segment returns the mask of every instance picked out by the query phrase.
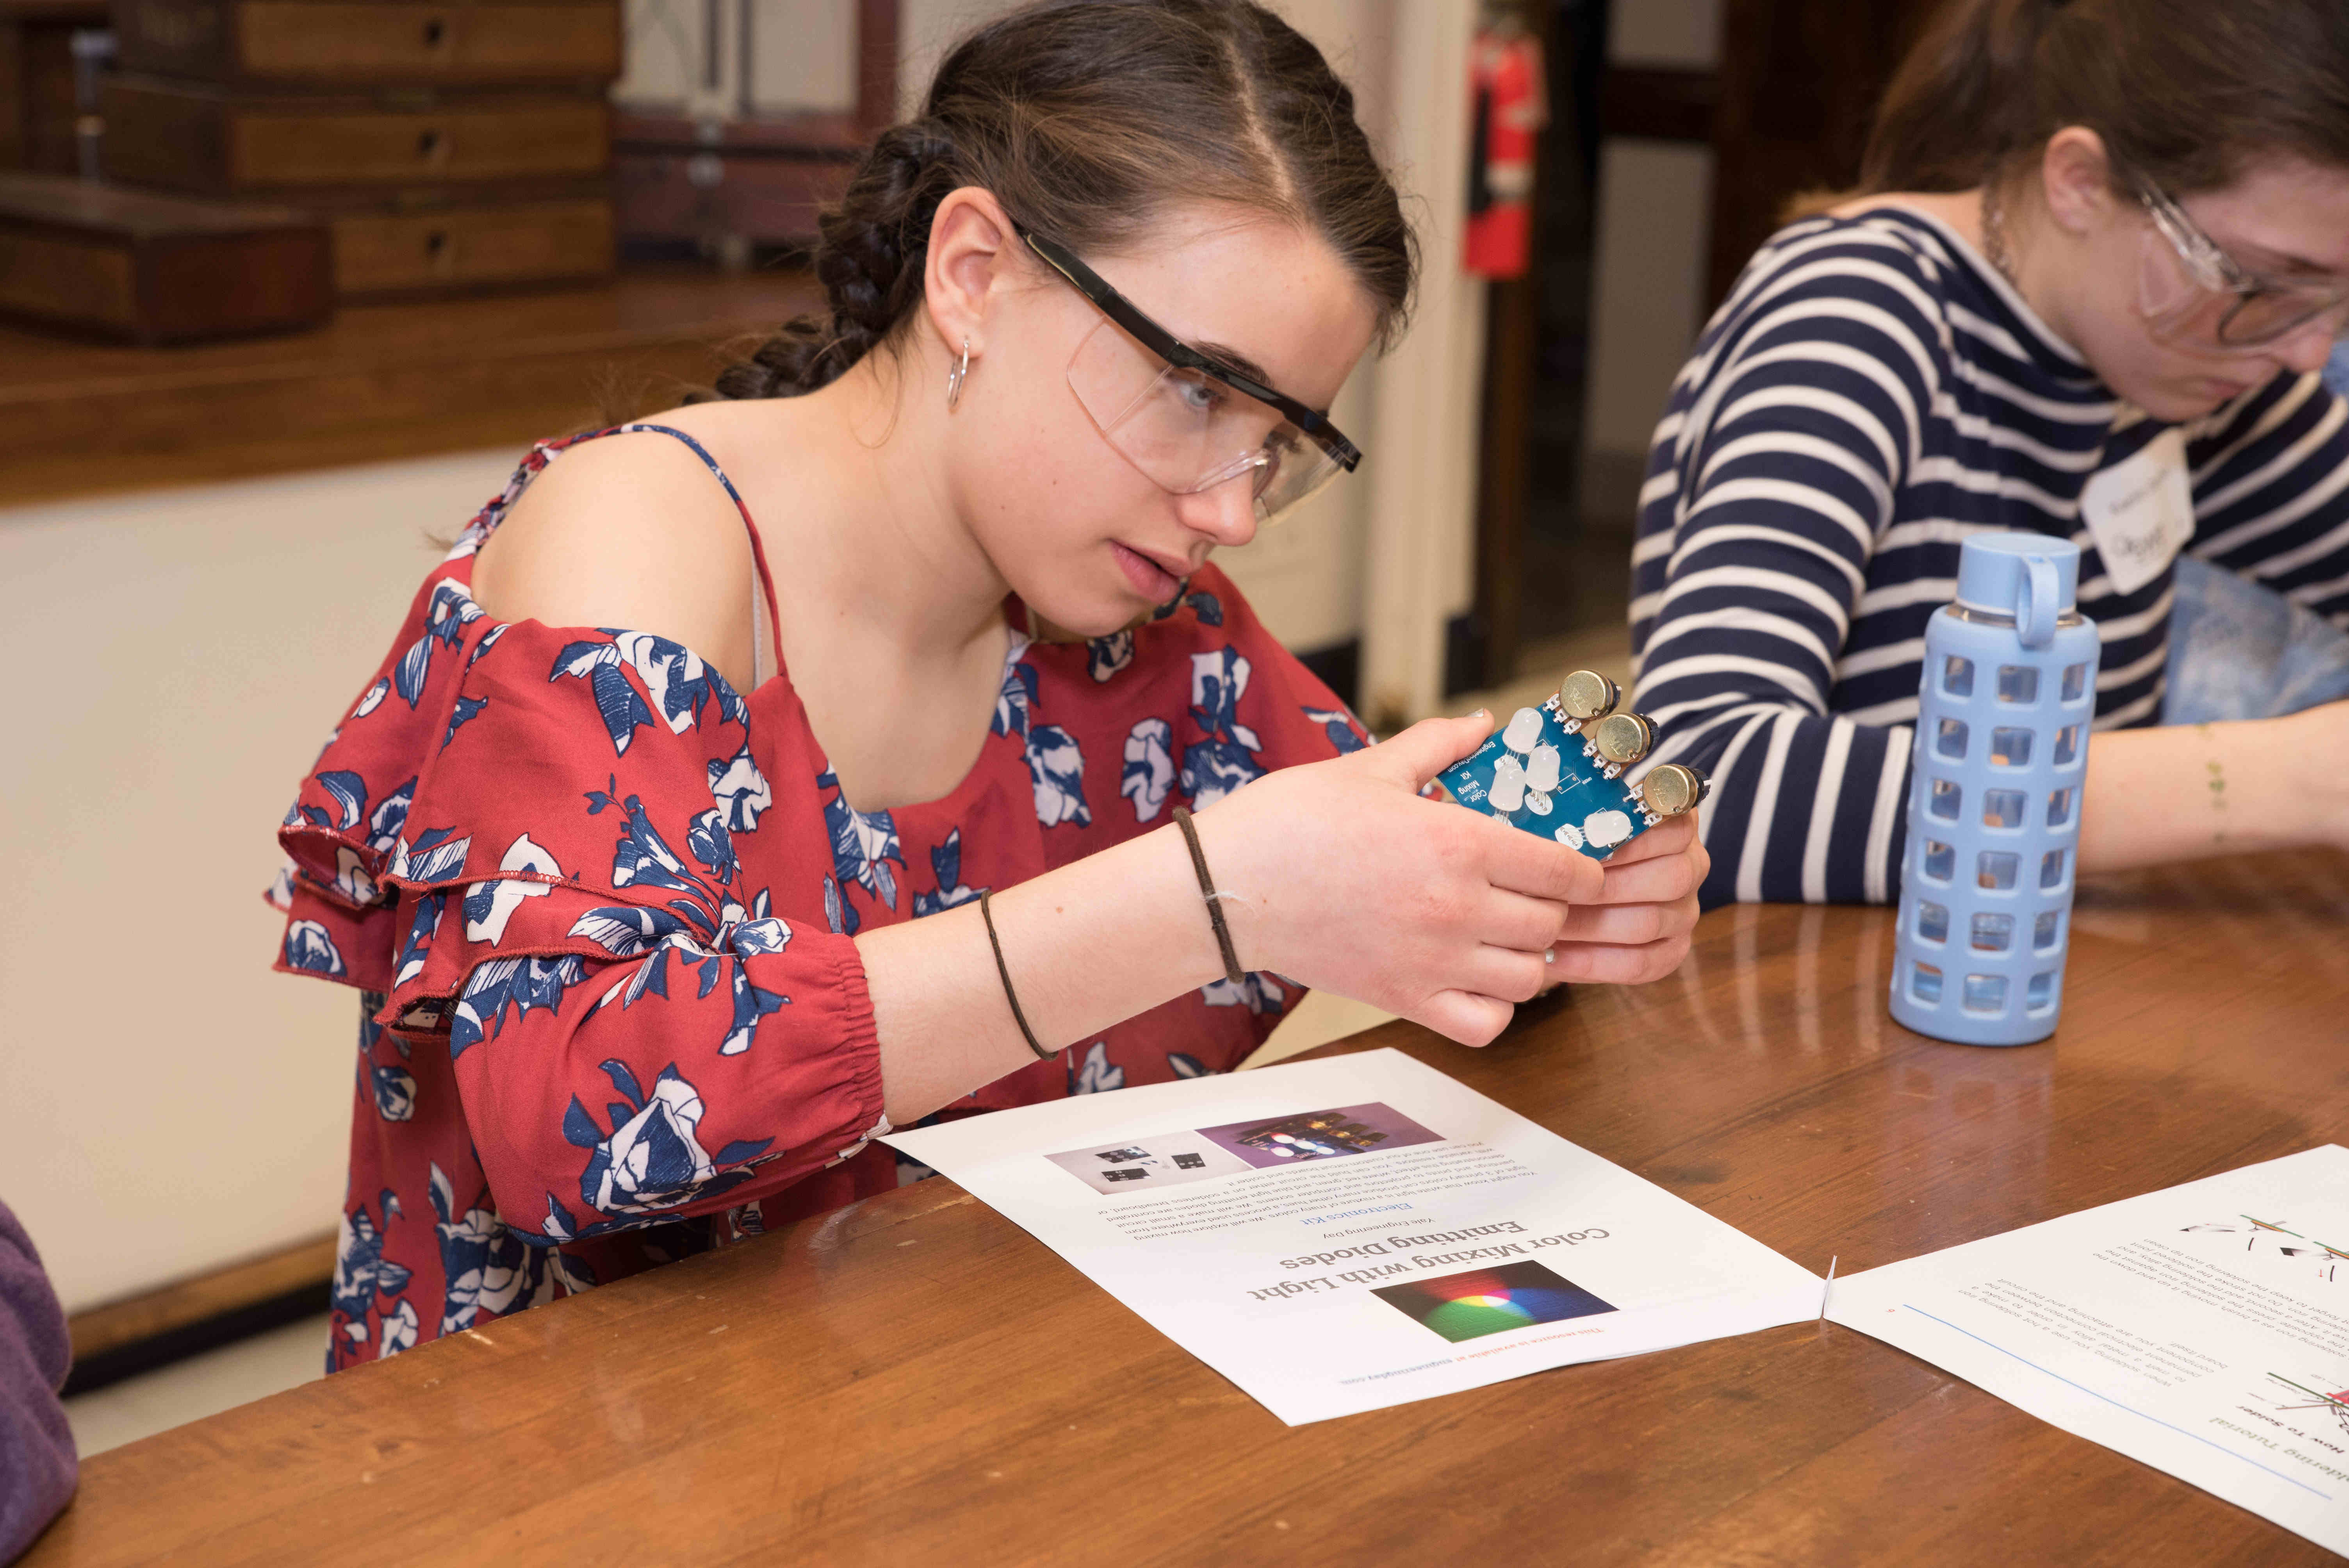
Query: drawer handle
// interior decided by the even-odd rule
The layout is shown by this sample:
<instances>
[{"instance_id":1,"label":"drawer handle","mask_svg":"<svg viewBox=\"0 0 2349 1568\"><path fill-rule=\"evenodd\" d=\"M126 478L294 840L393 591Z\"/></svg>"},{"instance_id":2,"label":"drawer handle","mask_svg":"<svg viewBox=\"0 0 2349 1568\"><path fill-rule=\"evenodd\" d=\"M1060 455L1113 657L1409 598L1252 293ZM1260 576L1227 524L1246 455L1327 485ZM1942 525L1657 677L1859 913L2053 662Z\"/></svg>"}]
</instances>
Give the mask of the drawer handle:
<instances>
[{"instance_id":1,"label":"drawer handle","mask_svg":"<svg viewBox=\"0 0 2349 1568\"><path fill-rule=\"evenodd\" d=\"M442 231L432 231L426 235L425 247L428 256L438 258L447 250L449 242L448 234Z\"/></svg>"},{"instance_id":2,"label":"drawer handle","mask_svg":"<svg viewBox=\"0 0 2349 1568\"><path fill-rule=\"evenodd\" d=\"M455 254L447 232L435 230L428 232L425 238L425 249L428 264L434 273L445 275L454 271Z\"/></svg>"},{"instance_id":3,"label":"drawer handle","mask_svg":"<svg viewBox=\"0 0 2349 1568\"><path fill-rule=\"evenodd\" d=\"M427 48L437 48L446 40L447 27L444 18L433 17L425 21L422 29L422 42Z\"/></svg>"},{"instance_id":4,"label":"drawer handle","mask_svg":"<svg viewBox=\"0 0 2349 1568\"><path fill-rule=\"evenodd\" d=\"M418 157L429 160L442 157L447 152L447 140L442 131L436 129L429 129L420 132L418 140Z\"/></svg>"}]
</instances>

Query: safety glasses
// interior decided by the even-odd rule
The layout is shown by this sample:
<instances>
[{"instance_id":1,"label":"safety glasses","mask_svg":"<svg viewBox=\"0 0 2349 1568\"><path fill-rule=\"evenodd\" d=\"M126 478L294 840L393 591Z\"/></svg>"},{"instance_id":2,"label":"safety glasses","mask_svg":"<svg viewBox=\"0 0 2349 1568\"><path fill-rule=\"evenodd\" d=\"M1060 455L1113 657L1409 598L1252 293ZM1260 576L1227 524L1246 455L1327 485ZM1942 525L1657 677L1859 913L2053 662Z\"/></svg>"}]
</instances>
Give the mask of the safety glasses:
<instances>
[{"instance_id":1,"label":"safety glasses","mask_svg":"<svg viewBox=\"0 0 2349 1568\"><path fill-rule=\"evenodd\" d=\"M1069 385L1106 440L1143 474L1172 494L1195 494L1246 479L1260 521L1273 522L1361 460L1361 451L1318 411L1272 388L1258 379L1181 341L1149 317L1058 242L1022 230L1021 236L1039 257L1101 311L1105 318L1082 338L1067 370Z\"/></svg>"},{"instance_id":2,"label":"safety glasses","mask_svg":"<svg viewBox=\"0 0 2349 1568\"><path fill-rule=\"evenodd\" d=\"M2331 279L2311 284L2271 282L2251 273L2230 258L2175 201L2149 182L2137 182L2139 199L2152 222L2140 251L2139 308L2157 335L2232 350L2256 350L2291 335L2323 315L2333 315L2332 329L2337 335L2349 314L2349 281ZM2206 320L2216 306L2215 325Z\"/></svg>"}]
</instances>

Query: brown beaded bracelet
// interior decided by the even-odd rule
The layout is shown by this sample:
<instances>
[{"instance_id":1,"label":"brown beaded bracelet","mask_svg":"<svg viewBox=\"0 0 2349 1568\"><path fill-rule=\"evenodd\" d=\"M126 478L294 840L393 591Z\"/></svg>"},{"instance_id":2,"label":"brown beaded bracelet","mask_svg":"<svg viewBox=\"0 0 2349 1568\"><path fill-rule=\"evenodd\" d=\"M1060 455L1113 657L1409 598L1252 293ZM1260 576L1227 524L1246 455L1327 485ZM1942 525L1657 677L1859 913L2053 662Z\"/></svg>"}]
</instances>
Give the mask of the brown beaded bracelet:
<instances>
[{"instance_id":1,"label":"brown beaded bracelet","mask_svg":"<svg viewBox=\"0 0 2349 1568\"><path fill-rule=\"evenodd\" d=\"M1173 816L1186 842L1224 963L1226 979L1235 985L1244 984L1246 973L1240 965L1193 821L1191 811L1178 805L1173 811Z\"/></svg>"},{"instance_id":2,"label":"brown beaded bracelet","mask_svg":"<svg viewBox=\"0 0 2349 1568\"><path fill-rule=\"evenodd\" d=\"M1028 1046L1040 1060L1051 1060L1057 1054L1043 1047L1032 1031L1018 1001L992 920L989 903L990 891L982 890L978 901L1000 980L1013 1016Z\"/></svg>"}]
</instances>

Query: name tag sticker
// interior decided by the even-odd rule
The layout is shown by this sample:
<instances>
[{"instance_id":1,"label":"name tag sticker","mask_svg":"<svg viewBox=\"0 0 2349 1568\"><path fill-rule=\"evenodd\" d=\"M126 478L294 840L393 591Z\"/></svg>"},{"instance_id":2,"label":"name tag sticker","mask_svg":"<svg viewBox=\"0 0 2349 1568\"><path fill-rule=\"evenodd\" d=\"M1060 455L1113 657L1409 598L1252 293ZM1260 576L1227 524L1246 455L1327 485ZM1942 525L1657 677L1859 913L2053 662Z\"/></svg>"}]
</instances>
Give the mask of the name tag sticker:
<instances>
[{"instance_id":1,"label":"name tag sticker","mask_svg":"<svg viewBox=\"0 0 2349 1568\"><path fill-rule=\"evenodd\" d=\"M2194 518L2183 431L2172 428L2134 456L2092 475L2082 493L2081 511L2116 593L2131 593L2157 579L2194 535Z\"/></svg>"}]
</instances>

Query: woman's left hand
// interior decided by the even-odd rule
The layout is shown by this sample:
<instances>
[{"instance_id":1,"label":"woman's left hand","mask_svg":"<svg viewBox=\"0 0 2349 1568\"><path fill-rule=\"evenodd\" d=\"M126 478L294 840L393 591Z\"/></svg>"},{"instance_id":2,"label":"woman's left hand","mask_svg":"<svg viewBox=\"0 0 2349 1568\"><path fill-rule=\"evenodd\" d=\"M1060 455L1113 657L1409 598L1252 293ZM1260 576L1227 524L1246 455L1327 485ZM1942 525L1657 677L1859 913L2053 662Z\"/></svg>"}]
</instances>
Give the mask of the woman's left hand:
<instances>
[{"instance_id":1,"label":"woman's left hand","mask_svg":"<svg viewBox=\"0 0 2349 1568\"><path fill-rule=\"evenodd\" d=\"M1604 886L1599 900L1577 904L1569 910L1555 950L1555 981L1641 985L1674 972L1687 954L1699 911L1698 892L1710 868L1710 859L1698 835L1695 811L1662 822L1619 849L1603 864Z\"/></svg>"}]
</instances>

